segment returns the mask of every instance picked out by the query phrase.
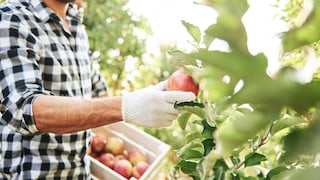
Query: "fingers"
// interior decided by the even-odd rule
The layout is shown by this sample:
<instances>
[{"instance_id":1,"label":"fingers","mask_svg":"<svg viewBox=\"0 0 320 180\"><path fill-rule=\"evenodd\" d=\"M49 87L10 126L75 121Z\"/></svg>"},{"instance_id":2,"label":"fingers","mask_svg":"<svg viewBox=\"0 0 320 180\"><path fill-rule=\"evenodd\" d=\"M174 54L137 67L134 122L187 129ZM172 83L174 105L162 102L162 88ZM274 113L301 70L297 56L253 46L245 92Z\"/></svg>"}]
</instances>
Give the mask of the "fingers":
<instances>
[{"instance_id":1,"label":"fingers","mask_svg":"<svg viewBox=\"0 0 320 180\"><path fill-rule=\"evenodd\" d=\"M165 81L162 81L152 87L150 88L154 90L164 91L166 89L167 83L168 80L163 80Z\"/></svg>"},{"instance_id":2,"label":"fingers","mask_svg":"<svg viewBox=\"0 0 320 180\"><path fill-rule=\"evenodd\" d=\"M175 108L173 104L174 103L169 103L169 101L166 105L166 110L167 114L171 115L173 120L174 119L178 116L178 114L181 112Z\"/></svg>"},{"instance_id":3,"label":"fingers","mask_svg":"<svg viewBox=\"0 0 320 180\"><path fill-rule=\"evenodd\" d=\"M191 92L174 91L165 91L167 92L163 92L163 95L166 101L170 103L182 102L186 102L195 100L196 98L195 94Z\"/></svg>"},{"instance_id":4,"label":"fingers","mask_svg":"<svg viewBox=\"0 0 320 180\"><path fill-rule=\"evenodd\" d=\"M167 127L171 125L173 121L173 120L177 119L178 115L178 112L176 111L173 112L175 113L167 113L167 114L163 116L158 119L158 123L159 123L158 127Z\"/></svg>"},{"instance_id":5,"label":"fingers","mask_svg":"<svg viewBox=\"0 0 320 180\"><path fill-rule=\"evenodd\" d=\"M180 111L174 108L174 103L179 102L183 102L195 100L196 96L192 92L174 91L157 91L146 89L125 94L123 97L122 106L122 114L124 121L134 124L147 127L161 127L170 126L173 120L177 119ZM163 88L166 83L167 82L161 82L158 86Z\"/></svg>"}]
</instances>

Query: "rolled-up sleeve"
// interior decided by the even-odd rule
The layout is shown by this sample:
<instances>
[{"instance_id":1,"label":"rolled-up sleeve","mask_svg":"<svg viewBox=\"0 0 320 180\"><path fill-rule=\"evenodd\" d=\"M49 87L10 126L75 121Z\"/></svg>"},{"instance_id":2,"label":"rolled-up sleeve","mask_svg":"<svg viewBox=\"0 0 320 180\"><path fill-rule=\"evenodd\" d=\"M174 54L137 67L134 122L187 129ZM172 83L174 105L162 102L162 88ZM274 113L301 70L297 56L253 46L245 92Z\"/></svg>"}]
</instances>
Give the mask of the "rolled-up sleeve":
<instances>
[{"instance_id":1,"label":"rolled-up sleeve","mask_svg":"<svg viewBox=\"0 0 320 180\"><path fill-rule=\"evenodd\" d=\"M36 96L40 94L51 94L42 88L41 75L37 61L39 59L41 52L41 47L37 47L36 40L27 30L22 23L19 23L18 17L11 16L10 21L0 20L0 85L1 89L0 98L0 102L1 124L9 127L25 135L35 134L38 133L35 123L32 111L32 103Z\"/></svg>"}]
</instances>

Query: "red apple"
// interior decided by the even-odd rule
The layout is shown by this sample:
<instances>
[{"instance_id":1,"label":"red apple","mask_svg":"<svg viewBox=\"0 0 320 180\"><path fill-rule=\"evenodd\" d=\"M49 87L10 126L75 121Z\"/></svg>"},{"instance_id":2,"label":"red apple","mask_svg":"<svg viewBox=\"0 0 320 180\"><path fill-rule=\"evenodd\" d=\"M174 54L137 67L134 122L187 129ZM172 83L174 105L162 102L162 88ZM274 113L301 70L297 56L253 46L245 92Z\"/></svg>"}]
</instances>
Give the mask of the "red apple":
<instances>
[{"instance_id":1,"label":"red apple","mask_svg":"<svg viewBox=\"0 0 320 180\"><path fill-rule=\"evenodd\" d=\"M123 154L118 154L120 155L116 155L115 158L116 161L123 159L127 159L127 157Z\"/></svg>"},{"instance_id":2,"label":"red apple","mask_svg":"<svg viewBox=\"0 0 320 180\"><path fill-rule=\"evenodd\" d=\"M88 149L88 154L92 157L96 159L97 159L97 155L94 153L93 153L91 148Z\"/></svg>"},{"instance_id":3,"label":"red apple","mask_svg":"<svg viewBox=\"0 0 320 180\"><path fill-rule=\"evenodd\" d=\"M102 135L98 134L96 134L92 136L90 148L91 148L91 153L93 154L97 154L101 153L104 149L106 144L106 140L105 139Z\"/></svg>"},{"instance_id":4,"label":"red apple","mask_svg":"<svg viewBox=\"0 0 320 180\"><path fill-rule=\"evenodd\" d=\"M128 155L127 157L130 162L134 165L138 162L141 161L147 162L148 159L146 153L141 150L137 149L131 149L128 151Z\"/></svg>"},{"instance_id":5,"label":"red apple","mask_svg":"<svg viewBox=\"0 0 320 180\"><path fill-rule=\"evenodd\" d=\"M125 159L121 159L121 160L116 161L114 165L114 171L115 171L121 175L126 178L130 178L132 174L132 165L129 161Z\"/></svg>"},{"instance_id":6,"label":"red apple","mask_svg":"<svg viewBox=\"0 0 320 180\"><path fill-rule=\"evenodd\" d=\"M112 154L117 155L123 153L124 149L124 143L122 139L118 137L114 136L109 136L108 138L107 136L107 140L105 145L105 149L107 152L111 152Z\"/></svg>"},{"instance_id":7,"label":"red apple","mask_svg":"<svg viewBox=\"0 0 320 180\"><path fill-rule=\"evenodd\" d=\"M139 161L139 163L138 161L134 167L133 166L132 172L132 176L136 178L137 179L139 179L144 173L147 169L148 169L149 165L148 163L143 161Z\"/></svg>"},{"instance_id":8,"label":"red apple","mask_svg":"<svg viewBox=\"0 0 320 180\"><path fill-rule=\"evenodd\" d=\"M115 161L115 156L111 153L102 153L104 154L100 155L98 160L102 163L108 167L112 169L114 167Z\"/></svg>"},{"instance_id":9,"label":"red apple","mask_svg":"<svg viewBox=\"0 0 320 180\"><path fill-rule=\"evenodd\" d=\"M172 91L176 90L183 91L192 92L197 96L199 92L199 84L194 81L193 77L182 70L181 69L176 71L169 77L166 89L168 91Z\"/></svg>"}]
</instances>

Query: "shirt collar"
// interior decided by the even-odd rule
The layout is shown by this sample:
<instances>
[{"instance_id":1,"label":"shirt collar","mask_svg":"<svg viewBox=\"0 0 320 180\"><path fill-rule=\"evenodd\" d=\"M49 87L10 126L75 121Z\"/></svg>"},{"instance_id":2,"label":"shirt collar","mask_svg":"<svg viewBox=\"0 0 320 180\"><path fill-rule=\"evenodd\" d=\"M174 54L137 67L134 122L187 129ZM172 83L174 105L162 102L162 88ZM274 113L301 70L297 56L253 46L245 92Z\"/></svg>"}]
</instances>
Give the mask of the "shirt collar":
<instances>
[{"instance_id":1,"label":"shirt collar","mask_svg":"<svg viewBox=\"0 0 320 180\"><path fill-rule=\"evenodd\" d=\"M41 0L25 0L29 2L31 6L30 10L32 10L35 16L41 20L45 22L52 18L57 18L57 16L51 9L47 7L45 3ZM70 4L67 11L67 15L76 20L79 22L83 21L79 11L78 10L75 5Z\"/></svg>"}]
</instances>

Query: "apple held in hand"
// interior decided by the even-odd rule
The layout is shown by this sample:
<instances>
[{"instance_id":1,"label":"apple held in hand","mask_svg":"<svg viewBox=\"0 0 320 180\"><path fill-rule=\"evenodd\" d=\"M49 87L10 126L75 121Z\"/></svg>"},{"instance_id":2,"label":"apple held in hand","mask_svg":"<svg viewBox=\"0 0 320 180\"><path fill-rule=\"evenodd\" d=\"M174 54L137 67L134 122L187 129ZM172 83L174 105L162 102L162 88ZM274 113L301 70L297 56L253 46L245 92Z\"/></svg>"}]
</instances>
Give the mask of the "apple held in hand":
<instances>
[{"instance_id":1,"label":"apple held in hand","mask_svg":"<svg viewBox=\"0 0 320 180\"><path fill-rule=\"evenodd\" d=\"M139 179L144 173L147 169L148 169L149 165L148 163L143 161L140 161L136 163L132 169L132 176L136 178L137 179Z\"/></svg>"},{"instance_id":2,"label":"apple held in hand","mask_svg":"<svg viewBox=\"0 0 320 180\"><path fill-rule=\"evenodd\" d=\"M132 174L132 165L128 160L124 159L119 159L121 160L116 161L114 165L114 171L115 171L121 175L126 178L130 178Z\"/></svg>"},{"instance_id":3,"label":"apple held in hand","mask_svg":"<svg viewBox=\"0 0 320 180\"><path fill-rule=\"evenodd\" d=\"M192 92L197 96L199 92L199 84L194 81L193 77L182 70L181 69L176 71L169 77L166 89L168 91L172 91L176 90L183 91Z\"/></svg>"},{"instance_id":4,"label":"apple held in hand","mask_svg":"<svg viewBox=\"0 0 320 180\"><path fill-rule=\"evenodd\" d=\"M122 139L118 137L114 136L111 136L107 137L107 138L105 146L105 150L108 152L110 152L115 155L119 155L119 154L123 153L124 149L124 143Z\"/></svg>"},{"instance_id":5,"label":"apple held in hand","mask_svg":"<svg viewBox=\"0 0 320 180\"><path fill-rule=\"evenodd\" d=\"M91 146L90 144L91 152L91 153L96 154L96 155L100 153L104 150L106 144L106 140L105 139L102 135L96 134L94 135L93 136L91 140Z\"/></svg>"},{"instance_id":6,"label":"apple held in hand","mask_svg":"<svg viewBox=\"0 0 320 180\"><path fill-rule=\"evenodd\" d=\"M102 153L104 154L100 155L98 160L102 163L108 167L112 169L114 166L116 160L114 155L111 153Z\"/></svg>"},{"instance_id":7,"label":"apple held in hand","mask_svg":"<svg viewBox=\"0 0 320 180\"><path fill-rule=\"evenodd\" d=\"M146 153L138 149L132 149L128 151L128 155L127 157L130 162L134 165L138 162L141 161L147 162L148 159Z\"/></svg>"}]
</instances>

